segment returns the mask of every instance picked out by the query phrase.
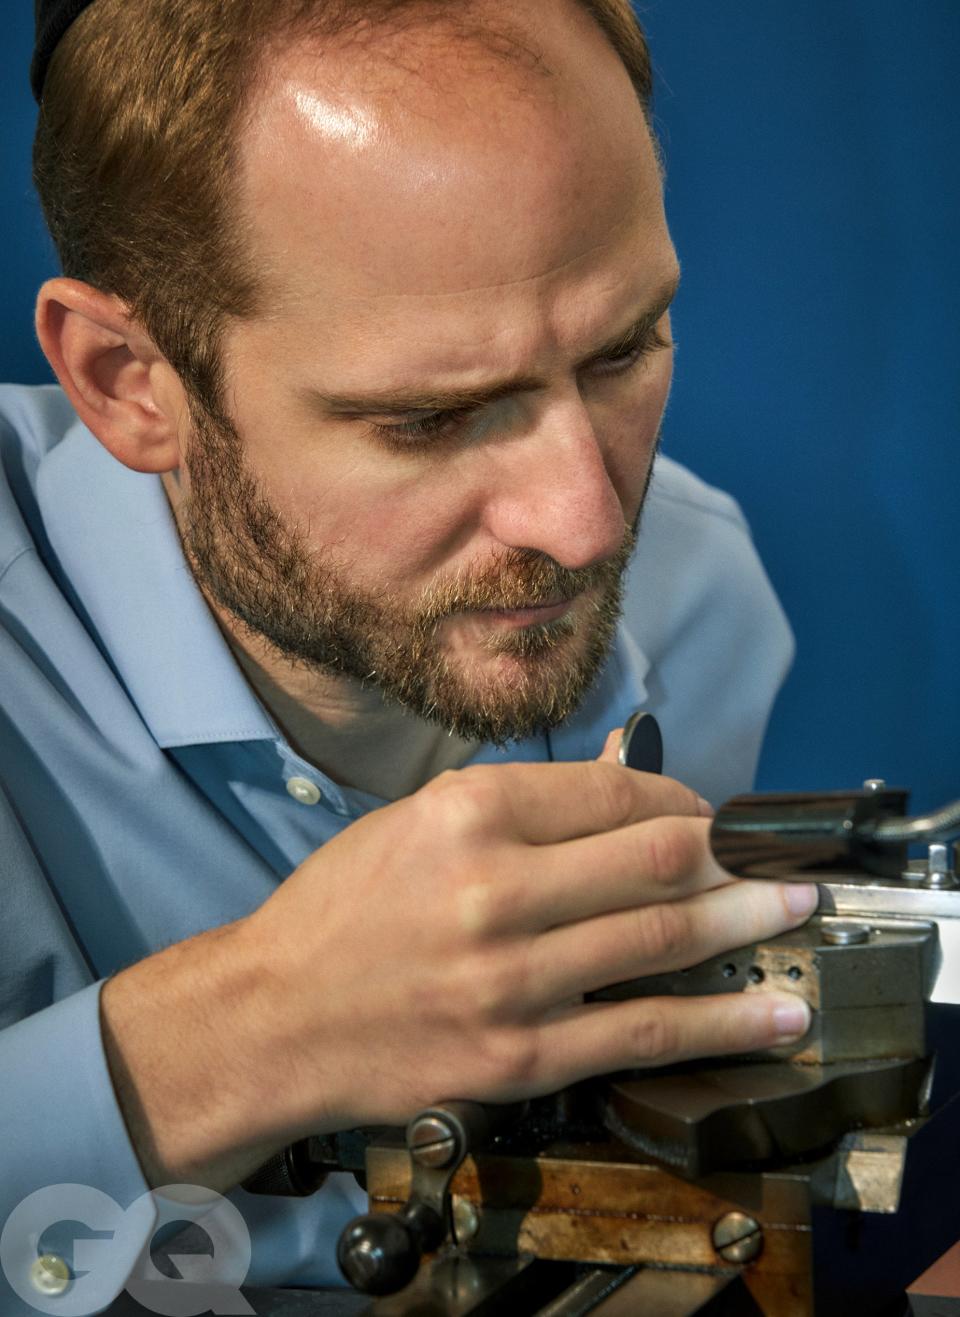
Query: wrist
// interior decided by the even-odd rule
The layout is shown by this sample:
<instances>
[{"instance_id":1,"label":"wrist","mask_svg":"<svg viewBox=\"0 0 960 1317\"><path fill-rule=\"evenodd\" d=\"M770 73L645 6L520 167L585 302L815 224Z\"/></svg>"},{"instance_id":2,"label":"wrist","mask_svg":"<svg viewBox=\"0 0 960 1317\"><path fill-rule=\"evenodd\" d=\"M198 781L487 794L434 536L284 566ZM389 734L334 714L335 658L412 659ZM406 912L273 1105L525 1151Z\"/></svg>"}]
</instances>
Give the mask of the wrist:
<instances>
[{"instance_id":1,"label":"wrist","mask_svg":"<svg viewBox=\"0 0 960 1317\"><path fill-rule=\"evenodd\" d=\"M266 982L256 943L243 919L178 943L121 972L105 984L101 997L101 1027L110 1072L129 1133L149 1184L192 1182L220 1190L231 1187L263 1162L288 1136L281 1107L282 1086L276 1083L274 1020L284 1018L265 1008Z\"/></svg>"}]
</instances>

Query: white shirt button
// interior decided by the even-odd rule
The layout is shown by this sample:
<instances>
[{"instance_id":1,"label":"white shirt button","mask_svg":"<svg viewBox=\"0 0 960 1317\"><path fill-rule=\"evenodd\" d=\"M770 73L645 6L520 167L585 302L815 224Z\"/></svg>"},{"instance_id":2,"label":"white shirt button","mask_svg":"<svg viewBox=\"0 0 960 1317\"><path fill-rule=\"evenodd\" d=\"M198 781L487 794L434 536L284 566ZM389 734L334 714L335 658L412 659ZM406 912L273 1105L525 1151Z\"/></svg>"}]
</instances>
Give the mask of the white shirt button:
<instances>
[{"instance_id":1,"label":"white shirt button","mask_svg":"<svg viewBox=\"0 0 960 1317\"><path fill-rule=\"evenodd\" d=\"M45 1254L36 1258L31 1267L30 1275L33 1287L40 1293L51 1296L58 1296L63 1294L69 1286L71 1278L70 1270L63 1259L53 1254Z\"/></svg>"},{"instance_id":2,"label":"white shirt button","mask_svg":"<svg viewBox=\"0 0 960 1317\"><path fill-rule=\"evenodd\" d=\"M308 779L298 776L286 780L286 788L291 797L301 803L308 805L315 805L321 800L321 793L318 787Z\"/></svg>"}]
</instances>

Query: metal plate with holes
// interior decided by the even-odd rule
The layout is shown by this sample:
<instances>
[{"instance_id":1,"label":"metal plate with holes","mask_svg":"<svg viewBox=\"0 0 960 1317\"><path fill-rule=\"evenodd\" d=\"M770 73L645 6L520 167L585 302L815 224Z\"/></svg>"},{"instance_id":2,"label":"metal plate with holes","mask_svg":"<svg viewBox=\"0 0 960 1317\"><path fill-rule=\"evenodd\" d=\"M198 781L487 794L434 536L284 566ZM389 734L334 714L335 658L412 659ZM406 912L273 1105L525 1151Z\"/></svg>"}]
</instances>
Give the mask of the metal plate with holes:
<instances>
[{"instance_id":1,"label":"metal plate with holes","mask_svg":"<svg viewBox=\"0 0 960 1317\"><path fill-rule=\"evenodd\" d=\"M831 942L828 935L833 925L849 928L852 920L817 917L798 929L761 943L723 954L683 972L648 977L617 984L594 995L601 999L619 999L642 996L691 996L740 991L790 991L803 997L814 1010L901 1005L923 1001L932 988L937 964L937 929L929 923L874 919L857 921L867 931L865 939L844 945Z\"/></svg>"}]
</instances>

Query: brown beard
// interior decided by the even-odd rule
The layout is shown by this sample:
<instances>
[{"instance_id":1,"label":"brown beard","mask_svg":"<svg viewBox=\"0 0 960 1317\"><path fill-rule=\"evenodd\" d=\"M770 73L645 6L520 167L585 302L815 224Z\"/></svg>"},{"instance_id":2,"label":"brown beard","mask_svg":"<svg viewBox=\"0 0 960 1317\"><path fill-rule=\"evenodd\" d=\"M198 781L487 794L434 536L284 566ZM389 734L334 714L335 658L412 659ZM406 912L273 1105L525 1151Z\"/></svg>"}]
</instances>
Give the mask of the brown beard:
<instances>
[{"instance_id":1,"label":"brown beard","mask_svg":"<svg viewBox=\"0 0 960 1317\"><path fill-rule=\"evenodd\" d=\"M408 608L396 602L387 590L360 589L349 582L345 571L323 563L296 527L285 523L243 463L241 440L233 427L196 409L187 462L191 489L182 511L181 532L188 561L200 588L286 658L323 673L345 676L378 688L384 698L462 738L504 744L560 724L574 712L604 666L621 612L624 574L635 543L635 528L625 524L622 544L614 557L590 568L568 569L535 550L509 549L476 570L434 582ZM509 660L494 672L470 672L445 653L438 633L444 620L467 610L524 608L572 597L590 590L589 614L581 604L554 622L521 627L493 627L481 643L484 652Z\"/></svg>"}]
</instances>

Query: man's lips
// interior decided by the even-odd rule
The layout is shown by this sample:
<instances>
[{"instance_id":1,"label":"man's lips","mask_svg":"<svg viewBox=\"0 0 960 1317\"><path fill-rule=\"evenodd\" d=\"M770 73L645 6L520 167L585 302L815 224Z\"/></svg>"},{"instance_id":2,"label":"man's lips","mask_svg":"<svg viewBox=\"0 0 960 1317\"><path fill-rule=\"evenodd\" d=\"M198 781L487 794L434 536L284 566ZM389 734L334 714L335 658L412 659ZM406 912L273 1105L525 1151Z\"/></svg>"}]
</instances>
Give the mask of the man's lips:
<instances>
[{"instance_id":1,"label":"man's lips","mask_svg":"<svg viewBox=\"0 0 960 1317\"><path fill-rule=\"evenodd\" d=\"M511 625L524 626L549 623L562 617L571 606L575 599L564 599L556 602L515 609L502 609L492 608L476 610L478 616Z\"/></svg>"}]
</instances>

